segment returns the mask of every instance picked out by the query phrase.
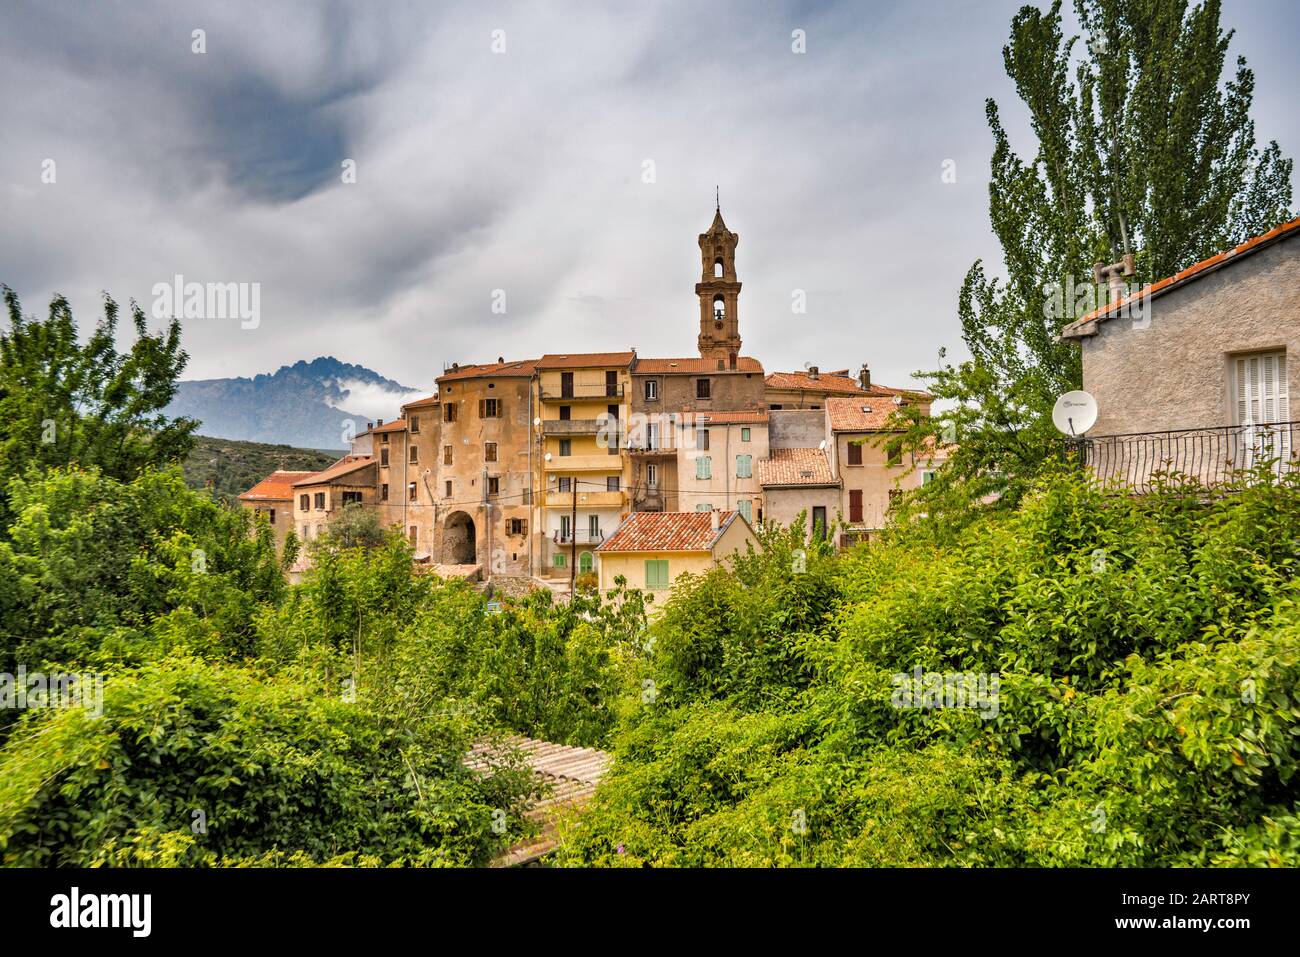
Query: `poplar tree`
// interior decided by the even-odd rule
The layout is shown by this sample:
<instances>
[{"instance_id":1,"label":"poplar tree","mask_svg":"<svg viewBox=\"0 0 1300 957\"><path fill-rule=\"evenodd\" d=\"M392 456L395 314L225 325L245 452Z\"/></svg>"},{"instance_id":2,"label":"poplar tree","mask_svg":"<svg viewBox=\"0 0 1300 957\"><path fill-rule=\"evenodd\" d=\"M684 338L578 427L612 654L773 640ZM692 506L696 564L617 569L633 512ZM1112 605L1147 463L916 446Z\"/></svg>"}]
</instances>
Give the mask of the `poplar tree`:
<instances>
[{"instance_id":1,"label":"poplar tree","mask_svg":"<svg viewBox=\"0 0 1300 957\"><path fill-rule=\"evenodd\" d=\"M1061 445L1049 416L1059 394L1081 386L1080 349L1058 339L1061 327L1103 301L1065 295L1063 311L1051 307L1061 288L1093 287L1093 264L1117 262L1132 252L1137 272L1126 281L1142 285L1162 278L1290 219L1292 163L1273 140L1260 149L1250 114L1255 79L1240 56L1230 77L1224 69L1232 34L1220 26L1220 0L1074 0L1082 37L1064 35L1059 0L1044 11L1026 5L1014 16L1002 58L1037 140L1034 156L1025 160L1013 150L996 101L986 100L986 113L994 144L989 191L990 222L1003 250L1003 277L990 276L978 260L967 272L957 305L969 361L948 363L925 375L935 396L956 403L956 408L927 424L914 416L911 437L944 436L959 443L951 461L921 497L930 513L995 492L1011 503Z\"/></svg>"}]
</instances>

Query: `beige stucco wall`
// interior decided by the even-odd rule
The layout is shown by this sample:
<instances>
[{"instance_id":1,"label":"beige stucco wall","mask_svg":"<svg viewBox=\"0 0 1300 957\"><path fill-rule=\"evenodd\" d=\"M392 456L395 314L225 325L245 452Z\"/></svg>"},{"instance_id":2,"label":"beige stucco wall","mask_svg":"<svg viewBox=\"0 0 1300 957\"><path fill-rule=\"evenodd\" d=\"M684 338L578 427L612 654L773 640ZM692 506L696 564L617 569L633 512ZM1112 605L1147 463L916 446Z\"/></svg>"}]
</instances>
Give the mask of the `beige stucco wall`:
<instances>
[{"instance_id":1,"label":"beige stucco wall","mask_svg":"<svg viewBox=\"0 0 1300 957\"><path fill-rule=\"evenodd\" d=\"M1238 353L1285 349L1288 357L1288 384L1293 403L1300 394L1300 279L1300 239L1286 239L1149 302L1146 323L1122 317L1098 323L1098 334L1082 339L1084 388L1098 400L1099 416L1091 436L1237 425L1230 399L1230 360Z\"/></svg>"},{"instance_id":2,"label":"beige stucco wall","mask_svg":"<svg viewBox=\"0 0 1300 957\"><path fill-rule=\"evenodd\" d=\"M801 511L806 511L805 524L811 534L813 526L813 506L826 506L828 526L835 523L840 505L840 489L836 487L800 487L778 488L769 487L764 490L764 505L763 518L765 522L788 526L796 519Z\"/></svg>"},{"instance_id":3,"label":"beige stucco wall","mask_svg":"<svg viewBox=\"0 0 1300 957\"><path fill-rule=\"evenodd\" d=\"M709 449L687 448L679 444L675 471L677 482L676 511L694 512L703 504L722 510L738 510L741 500L751 502L752 520L757 521L762 500L762 489L757 479L758 462L768 456L768 429L764 423L720 424L706 423L700 426L709 430ZM711 475L710 479L697 479L697 459L702 456L710 457ZM739 455L750 455L750 475L746 478L738 477L737 459ZM751 437L745 442L742 437L747 428Z\"/></svg>"},{"instance_id":4,"label":"beige stucco wall","mask_svg":"<svg viewBox=\"0 0 1300 957\"><path fill-rule=\"evenodd\" d=\"M294 528L295 504L293 499L274 500L270 499L262 499L255 502L241 501L241 505L246 511L264 514L271 528L277 553L283 555L283 546L289 530ZM270 512L274 512L274 520L271 519Z\"/></svg>"}]
</instances>

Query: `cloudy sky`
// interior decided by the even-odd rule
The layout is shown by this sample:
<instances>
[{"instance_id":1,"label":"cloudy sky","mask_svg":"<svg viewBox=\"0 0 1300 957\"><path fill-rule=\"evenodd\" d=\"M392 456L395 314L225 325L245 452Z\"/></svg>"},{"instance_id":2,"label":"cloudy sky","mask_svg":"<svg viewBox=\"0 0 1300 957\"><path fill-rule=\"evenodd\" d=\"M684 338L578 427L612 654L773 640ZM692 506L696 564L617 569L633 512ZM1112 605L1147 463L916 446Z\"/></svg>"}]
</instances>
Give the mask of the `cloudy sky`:
<instances>
[{"instance_id":1,"label":"cloudy sky","mask_svg":"<svg viewBox=\"0 0 1300 957\"><path fill-rule=\"evenodd\" d=\"M1001 52L1017 2L962 0L903 3L349 3L3 0L0 9L0 279L20 292L27 312L42 311L54 290L66 294L87 326L101 290L152 307L154 286L179 274L187 281L260 283L258 327L223 318L185 321L189 379L253 374L328 354L426 390L447 363L636 347L641 355L693 355L697 330L698 234L709 226L717 184L725 220L742 237L737 257L744 349L771 369L871 367L877 381L903 384L916 369L933 368L939 346L960 347L955 300L963 274L976 258L999 259L988 227L986 181L991 143L982 111L989 95L1023 138L1023 119L1001 66ZM1255 115L1261 139L1277 138L1288 155L1300 155L1300 114L1293 102L1300 6L1288 0L1226 0L1224 20L1257 76ZM790 312L795 289L806 290L807 313ZM943 161L956 161L957 182L941 182ZM791 52L795 29L806 31L806 54ZM505 314L492 312L495 290L504 291ZM202 30L206 53L194 53L194 30ZM355 183L342 182L347 160L355 162Z\"/></svg>"}]
</instances>

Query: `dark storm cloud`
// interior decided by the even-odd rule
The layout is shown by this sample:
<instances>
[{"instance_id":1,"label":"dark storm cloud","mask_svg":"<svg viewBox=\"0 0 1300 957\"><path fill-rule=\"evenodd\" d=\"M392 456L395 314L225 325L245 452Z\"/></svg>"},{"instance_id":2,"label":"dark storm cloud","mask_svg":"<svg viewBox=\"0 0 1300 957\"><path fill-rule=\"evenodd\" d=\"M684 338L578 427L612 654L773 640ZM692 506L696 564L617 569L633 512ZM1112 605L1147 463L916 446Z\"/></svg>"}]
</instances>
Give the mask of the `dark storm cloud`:
<instances>
[{"instance_id":1,"label":"dark storm cloud","mask_svg":"<svg viewBox=\"0 0 1300 957\"><path fill-rule=\"evenodd\" d=\"M153 286L178 274L199 282L260 282L263 318L255 331L208 320L186 321L192 378L263 372L297 359L332 354L425 388L447 363L563 350L637 348L644 355L690 355L696 334L697 234L709 225L716 184L727 223L740 233L741 321L746 350L772 368L871 366L878 380L902 383L914 369L933 367L939 346L960 347L954 304L962 276L977 257L1000 265L987 220L988 137L983 99L997 97L1018 147L1029 149L1024 119L1002 70L1001 49L1019 0L951 0L945 3L502 4L101 2L9 4L0 29L0 275L38 312L54 289L67 293L81 314L96 312L99 289L148 302ZM1300 152L1300 123L1290 102L1297 15L1286 3L1229 3L1223 16L1258 76L1256 119L1260 135ZM57 185L39 179L46 159L57 161ZM190 52L194 29L206 30L206 54ZM956 162L957 183L940 182L941 163ZM807 53L791 52L793 30L805 31ZM796 289L807 295L807 314L790 311ZM356 184L341 181L343 162L356 162ZM504 30L505 54L491 51L495 30ZM508 304L504 314L491 311L498 292Z\"/></svg>"}]
</instances>

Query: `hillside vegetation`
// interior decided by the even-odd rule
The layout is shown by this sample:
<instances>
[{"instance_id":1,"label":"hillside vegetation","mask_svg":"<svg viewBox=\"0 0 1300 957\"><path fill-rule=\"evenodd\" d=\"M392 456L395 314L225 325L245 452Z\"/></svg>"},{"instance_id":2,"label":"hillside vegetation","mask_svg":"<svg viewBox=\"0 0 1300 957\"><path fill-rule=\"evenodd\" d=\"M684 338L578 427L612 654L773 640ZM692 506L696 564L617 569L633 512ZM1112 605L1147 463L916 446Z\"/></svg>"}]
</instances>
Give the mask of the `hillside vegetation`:
<instances>
[{"instance_id":1,"label":"hillside vegetation","mask_svg":"<svg viewBox=\"0 0 1300 957\"><path fill-rule=\"evenodd\" d=\"M210 488L216 497L232 504L237 504L239 495L277 469L319 471L336 461L341 453L199 436L195 436L195 445L183 462L183 472L186 484L194 490Z\"/></svg>"}]
</instances>

